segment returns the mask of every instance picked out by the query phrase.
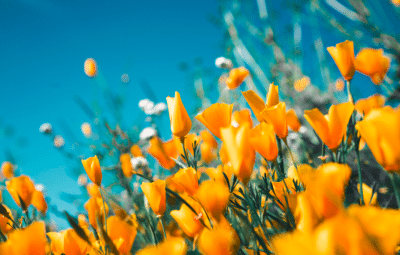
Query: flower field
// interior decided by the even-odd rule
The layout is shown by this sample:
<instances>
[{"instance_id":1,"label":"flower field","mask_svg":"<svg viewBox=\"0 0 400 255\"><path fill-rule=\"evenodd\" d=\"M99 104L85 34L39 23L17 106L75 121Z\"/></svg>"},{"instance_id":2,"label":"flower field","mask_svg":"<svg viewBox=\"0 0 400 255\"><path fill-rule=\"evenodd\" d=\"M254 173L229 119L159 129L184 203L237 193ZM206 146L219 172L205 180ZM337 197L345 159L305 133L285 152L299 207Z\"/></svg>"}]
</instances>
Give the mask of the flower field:
<instances>
[{"instance_id":1,"label":"flower field","mask_svg":"<svg viewBox=\"0 0 400 255\"><path fill-rule=\"evenodd\" d=\"M196 109L191 112L182 102L193 96L177 91L160 102L144 99L137 104L145 116L146 127L135 128L122 126L118 121L111 122L78 99L82 109L88 113L88 121L83 123L80 131L85 136L88 153L82 156L65 147L66 140L55 131L50 123L43 123L39 130L70 161L79 164L76 181L83 193L78 196L71 195L63 197L79 212L60 211L50 203L41 185L36 185L31 177L18 173L15 162L4 161L1 166L1 190L13 198L0 202L0 254L20 255L153 254L181 255L186 254L225 255L242 254L292 254L323 255L346 254L398 254L400 249L400 113L398 91L400 45L395 38L385 34L369 20L362 1L353 1L353 14L340 9L336 1L326 1L348 16L355 15L365 31L370 31L380 47L364 47L366 39L359 39L341 31L341 23L330 23L347 38L336 44L325 40L326 46L315 47L320 63L314 65L326 87L316 86L317 77L304 75L296 54L292 55L274 39L273 28L261 31L258 24L245 23L236 5L222 8L221 20L226 30L228 49L224 57L216 58L215 69L219 71L217 79L210 81L214 89L208 90L202 76L193 75ZM92 57L83 62L83 71L89 80L97 82L100 67ZM258 63L259 55L255 56L266 44L274 56L268 69ZM71 228L60 230L47 215L49 211L67 219ZM327 15L317 0L298 4L300 9L308 6L319 15ZM367 97L360 97L358 77L369 78L363 89L378 91ZM249 33L258 36L261 32L263 46L249 47ZM158 120L164 114L169 116L168 126L162 126ZM170 130L171 138L162 137L161 128ZM258 1L260 20L266 18L264 10ZM129 82L129 76L124 74L120 81ZM399 3L392 1L390 8L396 9ZM248 32L239 27L244 24ZM294 8L294 14L302 12Z\"/></svg>"}]
</instances>

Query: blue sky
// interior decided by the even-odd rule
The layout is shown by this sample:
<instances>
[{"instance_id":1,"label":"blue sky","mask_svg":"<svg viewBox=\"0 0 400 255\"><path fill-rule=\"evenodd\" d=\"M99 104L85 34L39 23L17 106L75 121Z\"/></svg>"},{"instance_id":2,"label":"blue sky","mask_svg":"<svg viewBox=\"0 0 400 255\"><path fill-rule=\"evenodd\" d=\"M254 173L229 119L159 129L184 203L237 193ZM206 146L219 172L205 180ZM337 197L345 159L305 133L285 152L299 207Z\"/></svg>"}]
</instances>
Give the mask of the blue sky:
<instances>
[{"instance_id":1,"label":"blue sky","mask_svg":"<svg viewBox=\"0 0 400 255\"><path fill-rule=\"evenodd\" d=\"M120 92L121 87L120 78L123 73L128 73L131 81L124 90L127 101L124 119L134 119L139 112L137 105L139 100L146 96L138 84L139 79L146 79L155 91L159 101L165 101L165 96L173 96L175 91L190 92L184 74L178 70L178 64L183 61L192 63L195 58L201 56L205 66L212 66L216 57L224 53L219 45L222 39L222 33L208 21L207 15L217 13L217 0L199 1L102 1L4 0L0 4L0 29L1 33L0 62L0 130L3 130L0 140L0 162L9 158L3 151L11 150L21 173L31 176L35 182L43 184L47 190L47 194L56 205L73 213L72 207L58 199L60 192L80 193L77 183L67 175L69 165L61 153L53 148L50 140L38 131L40 125L45 122L52 123L56 133L64 134L66 122L76 137L83 142L84 138L80 131L81 122L91 121L74 101L74 96L79 95L89 106L96 95L96 82L84 75L83 66L85 59L90 57L96 59L99 69L99 79L106 81L112 91ZM10 126L14 129L13 136L4 136L4 129ZM26 138L26 146L19 146L21 138ZM189 103L191 98L183 96L183 102ZM66 148L72 146L67 136ZM56 220L64 226L65 222Z\"/></svg>"}]
</instances>

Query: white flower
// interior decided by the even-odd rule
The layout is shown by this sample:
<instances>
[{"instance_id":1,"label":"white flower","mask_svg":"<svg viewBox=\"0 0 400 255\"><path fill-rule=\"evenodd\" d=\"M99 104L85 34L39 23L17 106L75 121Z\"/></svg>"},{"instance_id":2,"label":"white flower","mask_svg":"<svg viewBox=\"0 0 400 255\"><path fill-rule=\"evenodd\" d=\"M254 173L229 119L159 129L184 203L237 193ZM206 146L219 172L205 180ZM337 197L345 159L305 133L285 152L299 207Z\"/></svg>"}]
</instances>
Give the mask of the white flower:
<instances>
[{"instance_id":1,"label":"white flower","mask_svg":"<svg viewBox=\"0 0 400 255\"><path fill-rule=\"evenodd\" d=\"M44 185L42 184L36 184L35 187L36 190L43 192L45 189Z\"/></svg>"},{"instance_id":2,"label":"white flower","mask_svg":"<svg viewBox=\"0 0 400 255\"><path fill-rule=\"evenodd\" d=\"M92 134L92 129L90 123L86 122L84 122L83 124L82 122L81 129L82 132L86 138L90 137Z\"/></svg>"},{"instance_id":3,"label":"white flower","mask_svg":"<svg viewBox=\"0 0 400 255\"><path fill-rule=\"evenodd\" d=\"M231 60L224 57L220 57L216 59L215 62L216 67L224 69L228 69L233 67L232 61Z\"/></svg>"},{"instance_id":4,"label":"white flower","mask_svg":"<svg viewBox=\"0 0 400 255\"><path fill-rule=\"evenodd\" d=\"M153 103L152 101L148 99L144 99L139 101L139 108L145 112L145 114L149 115L153 114L154 101Z\"/></svg>"},{"instance_id":5,"label":"white flower","mask_svg":"<svg viewBox=\"0 0 400 255\"><path fill-rule=\"evenodd\" d=\"M52 133L52 125L49 123L44 123L40 126L39 130L41 133L45 133L47 134Z\"/></svg>"},{"instance_id":6,"label":"white flower","mask_svg":"<svg viewBox=\"0 0 400 255\"><path fill-rule=\"evenodd\" d=\"M157 115L159 115L164 111L168 108L167 107L165 103L163 102L159 102L161 103L157 103L153 108L153 113Z\"/></svg>"},{"instance_id":7,"label":"white flower","mask_svg":"<svg viewBox=\"0 0 400 255\"><path fill-rule=\"evenodd\" d=\"M147 127L143 129L139 135L140 140L144 140L149 139L153 137L157 134L157 132L154 128L150 127Z\"/></svg>"},{"instance_id":8,"label":"white flower","mask_svg":"<svg viewBox=\"0 0 400 255\"><path fill-rule=\"evenodd\" d=\"M78 185L81 186L85 186L87 184L88 180L86 174L81 174L80 176L79 174L78 181Z\"/></svg>"},{"instance_id":9,"label":"white flower","mask_svg":"<svg viewBox=\"0 0 400 255\"><path fill-rule=\"evenodd\" d=\"M139 157L133 157L131 160L131 164L134 169L136 169L140 167L148 166L148 161L146 160L147 159L141 156L137 156Z\"/></svg>"},{"instance_id":10,"label":"white flower","mask_svg":"<svg viewBox=\"0 0 400 255\"><path fill-rule=\"evenodd\" d=\"M60 135L57 135L54 137L53 144L56 148L62 148L60 147L64 146L65 142L64 138Z\"/></svg>"}]
</instances>

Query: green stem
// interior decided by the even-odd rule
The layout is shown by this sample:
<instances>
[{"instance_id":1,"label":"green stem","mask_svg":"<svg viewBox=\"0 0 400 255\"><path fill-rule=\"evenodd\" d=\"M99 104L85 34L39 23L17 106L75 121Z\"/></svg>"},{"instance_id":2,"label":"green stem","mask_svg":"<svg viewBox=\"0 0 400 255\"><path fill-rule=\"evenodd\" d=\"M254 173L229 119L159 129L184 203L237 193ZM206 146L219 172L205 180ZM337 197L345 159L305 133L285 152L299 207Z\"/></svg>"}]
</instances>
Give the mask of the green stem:
<instances>
[{"instance_id":1,"label":"green stem","mask_svg":"<svg viewBox=\"0 0 400 255\"><path fill-rule=\"evenodd\" d=\"M165 240L167 239L166 233L164 225L162 216L161 215L160 220L161 224L164 236Z\"/></svg>"},{"instance_id":2,"label":"green stem","mask_svg":"<svg viewBox=\"0 0 400 255\"><path fill-rule=\"evenodd\" d=\"M287 139L283 140L289 152L289 154L293 163L294 166L300 182L303 183L301 179L300 173L299 172L298 167L293 155L291 150L288 145L286 140Z\"/></svg>"},{"instance_id":3,"label":"green stem","mask_svg":"<svg viewBox=\"0 0 400 255\"><path fill-rule=\"evenodd\" d=\"M103 206L104 218L104 222L106 234L108 232L107 229L106 214L106 210L104 197L102 192L101 191L105 192L103 188L101 186L100 188L100 192L102 200Z\"/></svg>"},{"instance_id":4,"label":"green stem","mask_svg":"<svg viewBox=\"0 0 400 255\"><path fill-rule=\"evenodd\" d=\"M361 205L365 205L365 203L363 195L363 191L361 169L360 155L359 151L358 144L356 144L356 151L357 157L358 173L358 178L359 182L360 190L359 189Z\"/></svg>"},{"instance_id":5,"label":"green stem","mask_svg":"<svg viewBox=\"0 0 400 255\"><path fill-rule=\"evenodd\" d=\"M400 208L400 199L397 187L396 187L394 179L394 174L390 173L389 174L389 175L391 182L395 195L398 208Z\"/></svg>"},{"instance_id":6,"label":"green stem","mask_svg":"<svg viewBox=\"0 0 400 255\"><path fill-rule=\"evenodd\" d=\"M352 96L350 88L351 86L351 80L346 80L347 90L348 98L351 103L354 104L354 100Z\"/></svg>"}]
</instances>

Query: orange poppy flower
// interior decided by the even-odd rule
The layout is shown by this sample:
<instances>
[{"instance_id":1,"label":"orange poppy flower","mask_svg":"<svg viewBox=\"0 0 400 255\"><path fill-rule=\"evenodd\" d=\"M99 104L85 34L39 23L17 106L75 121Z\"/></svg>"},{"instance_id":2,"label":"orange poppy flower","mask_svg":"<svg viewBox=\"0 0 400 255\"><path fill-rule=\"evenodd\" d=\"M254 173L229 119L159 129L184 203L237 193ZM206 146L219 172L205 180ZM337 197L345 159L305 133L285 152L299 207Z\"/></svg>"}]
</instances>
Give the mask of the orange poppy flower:
<instances>
[{"instance_id":1,"label":"orange poppy flower","mask_svg":"<svg viewBox=\"0 0 400 255\"><path fill-rule=\"evenodd\" d=\"M175 93L175 97L167 97L167 102L170 120L171 126L171 131L174 136L181 138L187 135L191 129L192 123L190 118L181 100L180 94L176 91Z\"/></svg>"},{"instance_id":2,"label":"orange poppy flower","mask_svg":"<svg viewBox=\"0 0 400 255\"><path fill-rule=\"evenodd\" d=\"M374 108L380 108L384 106L385 102L385 97L379 94L375 94L365 99L361 99L357 101L355 105L355 109L361 114L364 116L365 116Z\"/></svg>"},{"instance_id":3,"label":"orange poppy flower","mask_svg":"<svg viewBox=\"0 0 400 255\"><path fill-rule=\"evenodd\" d=\"M194 154L193 145L196 140L197 145L201 144L200 143L200 137L195 134L188 134L184 139L184 146L186 150L190 150L189 151L192 155ZM184 153L182 145L182 140L179 138L174 138L175 144L176 147L179 155L183 155Z\"/></svg>"},{"instance_id":4,"label":"orange poppy flower","mask_svg":"<svg viewBox=\"0 0 400 255\"><path fill-rule=\"evenodd\" d=\"M286 114L287 124L289 128L295 132L298 132L301 126L301 124L294 110L292 109L291 109L286 112Z\"/></svg>"},{"instance_id":5,"label":"orange poppy flower","mask_svg":"<svg viewBox=\"0 0 400 255\"><path fill-rule=\"evenodd\" d=\"M156 246L150 246L141 250L137 252L137 255L152 255L158 254L179 255L183 255L187 254L187 247L185 239L181 237L169 237L169 238Z\"/></svg>"},{"instance_id":6,"label":"orange poppy flower","mask_svg":"<svg viewBox=\"0 0 400 255\"><path fill-rule=\"evenodd\" d=\"M36 190L33 193L31 202L34 207L38 210L44 214L46 213L48 207L46 202L42 191Z\"/></svg>"},{"instance_id":7,"label":"orange poppy flower","mask_svg":"<svg viewBox=\"0 0 400 255\"><path fill-rule=\"evenodd\" d=\"M130 153L125 153L120 155L120 159L122 171L125 177L129 178L132 177L133 173L133 168L131 162L131 158L129 154Z\"/></svg>"},{"instance_id":8,"label":"orange poppy flower","mask_svg":"<svg viewBox=\"0 0 400 255\"><path fill-rule=\"evenodd\" d=\"M143 156L142 152L139 146L137 145L133 145L130 149L130 151L132 155L132 156L137 157L141 156L142 158Z\"/></svg>"},{"instance_id":9,"label":"orange poppy flower","mask_svg":"<svg viewBox=\"0 0 400 255\"><path fill-rule=\"evenodd\" d=\"M141 188L148 201L150 206L155 214L158 215L163 215L166 209L166 190L165 185L166 185L164 180L158 180L151 183L142 183Z\"/></svg>"},{"instance_id":10,"label":"orange poppy flower","mask_svg":"<svg viewBox=\"0 0 400 255\"><path fill-rule=\"evenodd\" d=\"M170 214L178 224L179 226L186 235L192 238L198 236L203 229L204 227L201 222L197 217L198 215L195 214L189 207L184 204L183 203L180 209L181 210L174 210L170 212Z\"/></svg>"},{"instance_id":11,"label":"orange poppy flower","mask_svg":"<svg viewBox=\"0 0 400 255\"><path fill-rule=\"evenodd\" d=\"M88 176L92 182L99 186L101 185L102 178L102 174L100 164L96 154L94 157L91 157L85 160L81 160L85 170Z\"/></svg>"},{"instance_id":12,"label":"orange poppy flower","mask_svg":"<svg viewBox=\"0 0 400 255\"><path fill-rule=\"evenodd\" d=\"M228 88L230 89L234 89L241 85L245 78L249 75L249 71L247 69L243 67L238 67L240 68L235 68L230 70L229 76L225 81Z\"/></svg>"},{"instance_id":13,"label":"orange poppy flower","mask_svg":"<svg viewBox=\"0 0 400 255\"><path fill-rule=\"evenodd\" d=\"M84 70L85 74L89 77L93 77L97 75L97 65L96 61L92 58L89 58L85 60L84 65Z\"/></svg>"},{"instance_id":14,"label":"orange poppy flower","mask_svg":"<svg viewBox=\"0 0 400 255\"><path fill-rule=\"evenodd\" d=\"M1 168L1 172L6 179L12 179L10 178L14 177L14 168L12 163L7 161L6 161L2 163Z\"/></svg>"},{"instance_id":15,"label":"orange poppy flower","mask_svg":"<svg viewBox=\"0 0 400 255\"><path fill-rule=\"evenodd\" d=\"M98 221L104 224L104 210L107 216L109 210L108 205L104 202L105 208L103 206L103 201L101 198L97 197L92 197L85 203L84 207L88 213L89 221L89 222L92 226L95 229L99 228L98 227L97 223Z\"/></svg>"},{"instance_id":16,"label":"orange poppy flower","mask_svg":"<svg viewBox=\"0 0 400 255\"><path fill-rule=\"evenodd\" d=\"M399 131L400 125L400 111L387 106L382 108L372 109L364 119L356 124L356 129L360 132L361 136L367 144L378 163L388 172L396 172L400 171L400 135Z\"/></svg>"},{"instance_id":17,"label":"orange poppy flower","mask_svg":"<svg viewBox=\"0 0 400 255\"><path fill-rule=\"evenodd\" d=\"M198 183L198 177L196 171L196 170L191 167L187 168L183 168L178 171L173 177L175 183L181 187L188 195L193 196L197 190L199 186Z\"/></svg>"},{"instance_id":18,"label":"orange poppy flower","mask_svg":"<svg viewBox=\"0 0 400 255\"><path fill-rule=\"evenodd\" d=\"M355 59L355 66L357 71L365 75L369 76L374 84L379 85L383 80L390 66L390 58L383 55L383 49L377 49L365 48L360 51L357 55Z\"/></svg>"},{"instance_id":19,"label":"orange poppy flower","mask_svg":"<svg viewBox=\"0 0 400 255\"><path fill-rule=\"evenodd\" d=\"M352 41L345 40L347 41L340 43L336 44L336 47L332 46L327 48L328 51L334 60L342 75L346 80L350 80L352 79L355 72L355 64L354 49L354 45Z\"/></svg>"},{"instance_id":20,"label":"orange poppy flower","mask_svg":"<svg viewBox=\"0 0 400 255\"><path fill-rule=\"evenodd\" d=\"M0 229L3 234L6 234L12 230L13 230L13 224L11 220L4 216L5 215L0 214ZM3 204L3 205L11 218L13 219L13 217L11 211L7 206Z\"/></svg>"},{"instance_id":21,"label":"orange poppy flower","mask_svg":"<svg viewBox=\"0 0 400 255\"><path fill-rule=\"evenodd\" d=\"M168 140L170 141L164 143L157 137L153 137L150 141L150 146L148 147L147 152L156 159L159 164L166 169L171 169L176 165L175 161L170 158L175 158L178 156L178 152L175 140Z\"/></svg>"},{"instance_id":22,"label":"orange poppy flower","mask_svg":"<svg viewBox=\"0 0 400 255\"><path fill-rule=\"evenodd\" d=\"M227 128L221 128L221 133L222 139L225 145L226 152L233 169L234 174L236 175L239 180L246 184L250 178L253 168L255 161L255 153L250 144L250 129L247 123L238 128L235 128L231 126Z\"/></svg>"},{"instance_id":23,"label":"orange poppy flower","mask_svg":"<svg viewBox=\"0 0 400 255\"><path fill-rule=\"evenodd\" d=\"M215 219L219 220L228 205L230 194L228 187L223 183L211 180L206 181L202 182L195 196L206 211L212 215Z\"/></svg>"},{"instance_id":24,"label":"orange poppy flower","mask_svg":"<svg viewBox=\"0 0 400 255\"><path fill-rule=\"evenodd\" d=\"M127 222L121 219L117 216L110 216L107 220L107 233L115 245L120 254L129 254L136 236L137 232L135 227Z\"/></svg>"},{"instance_id":25,"label":"orange poppy flower","mask_svg":"<svg viewBox=\"0 0 400 255\"><path fill-rule=\"evenodd\" d=\"M7 184L7 189L13 198L17 205L21 207L20 198L24 203L27 208L33 202L32 201L33 194L36 190L34 184L28 176L22 175L21 176L12 178ZM22 208L25 210L26 208Z\"/></svg>"},{"instance_id":26,"label":"orange poppy flower","mask_svg":"<svg viewBox=\"0 0 400 255\"><path fill-rule=\"evenodd\" d=\"M202 112L202 113L196 116L196 119L202 123L204 125L216 136L221 139L220 129L225 128L231 125L231 119L233 104L215 103L217 104L213 104Z\"/></svg>"},{"instance_id":27,"label":"orange poppy flower","mask_svg":"<svg viewBox=\"0 0 400 255\"><path fill-rule=\"evenodd\" d=\"M253 122L251 116L251 112L247 109L241 109L243 110L233 112L232 119L232 125L235 124L238 126L240 126L245 123L249 123L250 128L254 127L253 126Z\"/></svg>"},{"instance_id":28,"label":"orange poppy flower","mask_svg":"<svg viewBox=\"0 0 400 255\"><path fill-rule=\"evenodd\" d=\"M287 137L288 133L287 121L286 114L286 105L283 101L271 107L268 107L261 112L261 114L264 118L266 120L273 125L275 133L279 138L284 139Z\"/></svg>"},{"instance_id":29,"label":"orange poppy flower","mask_svg":"<svg viewBox=\"0 0 400 255\"><path fill-rule=\"evenodd\" d=\"M373 195L373 190L369 186L364 183L362 183L363 196L363 200L364 200L366 206L371 205L376 205L377 203L377 193L374 193ZM361 185L357 184L357 189L360 194L360 186Z\"/></svg>"},{"instance_id":30,"label":"orange poppy flower","mask_svg":"<svg viewBox=\"0 0 400 255\"><path fill-rule=\"evenodd\" d=\"M250 142L254 150L261 154L263 157L269 161L275 161L278 155L278 150L277 143L274 131L273 126L264 122L262 122L251 130L251 135Z\"/></svg>"},{"instance_id":31,"label":"orange poppy flower","mask_svg":"<svg viewBox=\"0 0 400 255\"><path fill-rule=\"evenodd\" d=\"M51 244L50 248L53 254L57 255L60 254L69 254L84 255L88 254L90 248L88 244L76 234L75 230L71 229L67 229L59 233L55 232L50 232L46 234L51 239Z\"/></svg>"},{"instance_id":32,"label":"orange poppy flower","mask_svg":"<svg viewBox=\"0 0 400 255\"><path fill-rule=\"evenodd\" d=\"M202 143L200 147L202 158L207 164L211 163L213 160L217 159L217 153L218 143L210 132L206 130L204 130L200 132Z\"/></svg>"},{"instance_id":33,"label":"orange poppy flower","mask_svg":"<svg viewBox=\"0 0 400 255\"><path fill-rule=\"evenodd\" d=\"M304 116L313 128L324 143L332 150L336 150L339 146L344 136L346 131L347 125L354 110L354 105L350 102L340 104L331 106L327 115L324 116L317 108L310 110L306 110Z\"/></svg>"}]
</instances>

